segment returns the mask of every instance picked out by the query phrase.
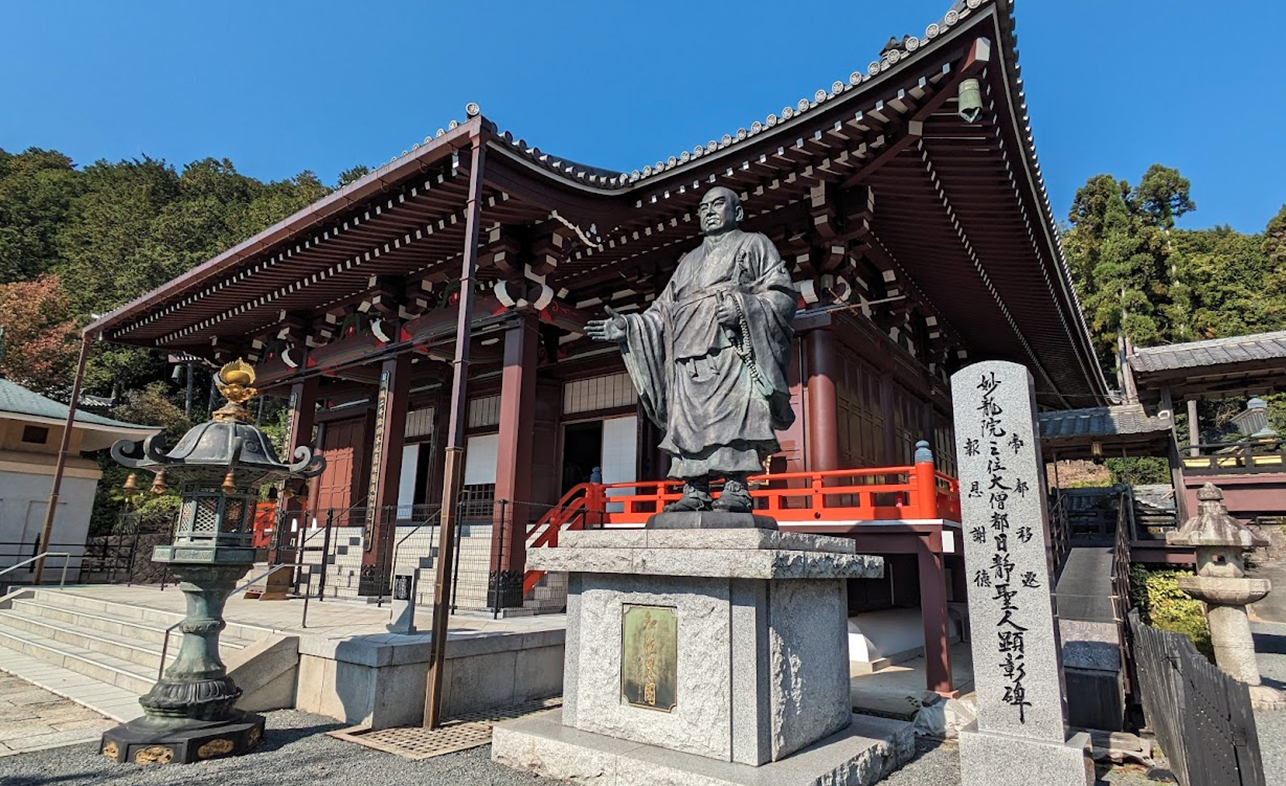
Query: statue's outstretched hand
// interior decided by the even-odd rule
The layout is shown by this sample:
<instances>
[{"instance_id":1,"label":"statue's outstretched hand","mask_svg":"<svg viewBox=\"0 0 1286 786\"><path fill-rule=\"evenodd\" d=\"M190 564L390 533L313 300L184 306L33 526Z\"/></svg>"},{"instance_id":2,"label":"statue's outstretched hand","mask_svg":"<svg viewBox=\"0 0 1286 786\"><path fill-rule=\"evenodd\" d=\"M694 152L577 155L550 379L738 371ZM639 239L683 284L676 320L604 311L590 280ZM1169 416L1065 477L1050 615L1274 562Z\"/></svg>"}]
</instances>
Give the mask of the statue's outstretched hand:
<instances>
[{"instance_id":1,"label":"statue's outstretched hand","mask_svg":"<svg viewBox=\"0 0 1286 786\"><path fill-rule=\"evenodd\" d=\"M608 317L602 320L590 320L586 325L586 331L588 336L593 339L603 341L624 341L627 335L627 323L625 319L609 306L604 306Z\"/></svg>"}]
</instances>

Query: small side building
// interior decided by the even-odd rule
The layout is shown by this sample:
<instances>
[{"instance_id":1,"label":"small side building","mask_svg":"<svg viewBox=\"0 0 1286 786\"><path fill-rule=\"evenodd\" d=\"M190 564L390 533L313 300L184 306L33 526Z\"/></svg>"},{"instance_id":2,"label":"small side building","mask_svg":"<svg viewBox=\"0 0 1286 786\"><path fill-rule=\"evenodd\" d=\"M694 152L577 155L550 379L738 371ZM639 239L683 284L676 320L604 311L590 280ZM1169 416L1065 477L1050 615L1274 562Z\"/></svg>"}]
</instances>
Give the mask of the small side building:
<instances>
[{"instance_id":1,"label":"small side building","mask_svg":"<svg viewBox=\"0 0 1286 786\"><path fill-rule=\"evenodd\" d=\"M4 379L0 379L0 570L37 554L56 463L69 407ZM51 538L51 550L83 554L96 487L102 473L97 463L81 454L104 449L119 439L140 440L159 432L159 428L122 422L91 413L77 411ZM4 577L5 583L20 583L29 577L25 571L16 571ZM51 558L50 569L60 571L62 562ZM72 560L73 569L79 560Z\"/></svg>"}]
</instances>

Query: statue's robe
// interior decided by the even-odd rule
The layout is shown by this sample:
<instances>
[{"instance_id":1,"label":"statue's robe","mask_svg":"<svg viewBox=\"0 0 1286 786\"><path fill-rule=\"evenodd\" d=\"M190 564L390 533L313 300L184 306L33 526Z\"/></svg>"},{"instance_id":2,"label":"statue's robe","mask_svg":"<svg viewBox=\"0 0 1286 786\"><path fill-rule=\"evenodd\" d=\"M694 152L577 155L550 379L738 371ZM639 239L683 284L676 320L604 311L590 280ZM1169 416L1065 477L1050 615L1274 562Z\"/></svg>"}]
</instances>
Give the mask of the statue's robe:
<instances>
[{"instance_id":1,"label":"statue's robe","mask_svg":"<svg viewBox=\"0 0 1286 786\"><path fill-rule=\"evenodd\" d=\"M627 334L622 343L623 358L648 416L667 432L659 447L672 457L670 477L688 478L762 472L764 458L780 450L774 431L784 429L793 423L787 378L798 295L772 242L762 234L733 230L716 239L706 238L702 246L686 254L665 289L644 313L625 315ZM724 297L737 305L738 322L731 326L720 325L717 304Z\"/></svg>"}]
</instances>

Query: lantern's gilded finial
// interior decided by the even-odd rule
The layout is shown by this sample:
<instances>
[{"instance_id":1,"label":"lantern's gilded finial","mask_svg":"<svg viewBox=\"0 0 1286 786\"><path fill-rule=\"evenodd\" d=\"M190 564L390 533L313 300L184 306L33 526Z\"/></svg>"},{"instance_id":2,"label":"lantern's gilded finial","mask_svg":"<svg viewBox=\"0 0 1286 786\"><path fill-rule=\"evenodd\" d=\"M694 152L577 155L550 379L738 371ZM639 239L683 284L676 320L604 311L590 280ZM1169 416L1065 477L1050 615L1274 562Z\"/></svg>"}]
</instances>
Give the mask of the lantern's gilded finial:
<instances>
[{"instance_id":1,"label":"lantern's gilded finial","mask_svg":"<svg viewBox=\"0 0 1286 786\"><path fill-rule=\"evenodd\" d=\"M216 422L234 422L249 423L251 418L245 403L256 395L258 391L253 386L255 375L253 367L239 358L224 365L215 377L216 385L228 402L212 415Z\"/></svg>"}]
</instances>

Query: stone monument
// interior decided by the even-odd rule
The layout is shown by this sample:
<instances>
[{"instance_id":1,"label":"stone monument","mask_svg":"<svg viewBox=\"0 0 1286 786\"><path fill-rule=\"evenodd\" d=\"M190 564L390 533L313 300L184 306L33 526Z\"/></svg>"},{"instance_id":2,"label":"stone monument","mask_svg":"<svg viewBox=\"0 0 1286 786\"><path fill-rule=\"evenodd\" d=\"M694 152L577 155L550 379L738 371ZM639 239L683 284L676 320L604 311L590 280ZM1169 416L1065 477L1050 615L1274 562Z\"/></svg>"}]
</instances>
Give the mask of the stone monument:
<instances>
[{"instance_id":1,"label":"stone monument","mask_svg":"<svg viewBox=\"0 0 1286 786\"><path fill-rule=\"evenodd\" d=\"M1245 605L1261 600L1271 591L1269 579L1247 577L1245 573L1244 552L1255 547L1267 545L1267 541L1227 513L1221 489L1208 482L1198 492L1199 511L1178 530L1167 534L1167 544L1195 547L1198 575L1179 577L1179 588L1192 597L1205 603L1212 643L1218 667L1235 679L1248 684L1252 703L1259 709L1286 709L1286 694L1262 683Z\"/></svg>"},{"instance_id":2,"label":"stone monument","mask_svg":"<svg viewBox=\"0 0 1286 786\"><path fill-rule=\"evenodd\" d=\"M1024 786L1038 781L1043 786L1087 786L1094 782L1093 764L1086 755L1090 737L1083 732L1068 737L1059 639L1053 605L1044 469L1036 424L1033 380L1025 367L1010 362L990 361L967 366L951 377L969 595L968 599L978 720L959 734L962 782L967 786Z\"/></svg>"},{"instance_id":3,"label":"stone monument","mask_svg":"<svg viewBox=\"0 0 1286 786\"><path fill-rule=\"evenodd\" d=\"M112 446L112 457L123 465L156 473L152 491L162 493L169 482L181 483L181 501L173 544L155 546L153 561L168 565L186 599L186 615L178 629L182 637L175 660L149 692L139 699L145 715L104 732L99 752L112 761L138 763L183 763L243 754L255 748L264 738L264 717L234 708L242 692L232 680L219 656L219 635L225 626L222 610L230 593L254 563L253 513L261 484L284 477L312 477L323 471L325 461L303 445L295 449L293 465L280 462L268 437L253 425L244 403L255 395L253 368L239 360L222 367L215 381L228 402L208 422L192 427L168 453L154 436L143 442L142 456L135 455L137 444L124 440Z\"/></svg>"},{"instance_id":4,"label":"stone monument","mask_svg":"<svg viewBox=\"0 0 1286 786\"><path fill-rule=\"evenodd\" d=\"M778 252L766 237L737 229L742 213L738 196L726 188L713 188L702 198L698 213L706 237L701 247L683 257L672 280L646 312L590 322L589 336L618 342L646 412L666 433L660 447L671 456L670 476L684 480L683 497L650 518L645 529L572 531L561 534L559 547L531 550L528 567L569 573L569 585L563 709L496 726L493 733L492 759L520 769L581 783L646 784L759 784L851 786L874 783L911 758L914 741L909 723L852 715L849 692L846 579L882 576L883 560L855 554L853 540L777 531L774 519L755 515L747 479L778 446L774 431L792 422L786 383L796 296ZM723 491L716 499L710 481L723 478Z\"/></svg>"}]
</instances>

